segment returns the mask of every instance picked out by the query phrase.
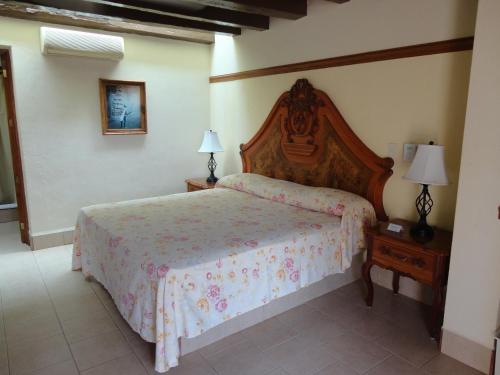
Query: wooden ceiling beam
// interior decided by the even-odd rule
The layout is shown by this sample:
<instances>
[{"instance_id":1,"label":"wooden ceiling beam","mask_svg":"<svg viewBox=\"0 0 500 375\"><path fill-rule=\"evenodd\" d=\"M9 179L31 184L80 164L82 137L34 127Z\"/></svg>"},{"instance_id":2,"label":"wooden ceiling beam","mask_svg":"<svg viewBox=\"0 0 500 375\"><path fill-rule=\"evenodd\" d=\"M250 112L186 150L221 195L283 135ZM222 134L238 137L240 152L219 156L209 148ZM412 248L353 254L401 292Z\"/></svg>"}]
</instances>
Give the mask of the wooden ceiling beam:
<instances>
[{"instance_id":1,"label":"wooden ceiling beam","mask_svg":"<svg viewBox=\"0 0 500 375\"><path fill-rule=\"evenodd\" d=\"M163 14L181 17L189 19L216 23L222 25L246 28L257 30L265 30L269 29L269 17L263 15L247 13L243 12L208 6L201 9L193 10L173 6L167 3L163 4L140 0L111 0L106 3L112 5L114 4L148 12L159 12Z\"/></svg>"},{"instance_id":2,"label":"wooden ceiling beam","mask_svg":"<svg viewBox=\"0 0 500 375\"><path fill-rule=\"evenodd\" d=\"M275 17L291 19L297 19L307 15L307 0L227 0L186 0L186 1L212 7L216 7L220 8L263 15L271 17Z\"/></svg>"},{"instance_id":3,"label":"wooden ceiling beam","mask_svg":"<svg viewBox=\"0 0 500 375\"><path fill-rule=\"evenodd\" d=\"M241 35L241 29L235 27L175 17L167 15L140 11L141 10L113 6L105 4L89 2L80 0L28 0L28 2L33 4L71 11L125 19L139 22L164 26L168 26L194 30L201 30L230 35Z\"/></svg>"},{"instance_id":4,"label":"wooden ceiling beam","mask_svg":"<svg viewBox=\"0 0 500 375\"><path fill-rule=\"evenodd\" d=\"M121 20L110 17L79 13L53 8L27 4L11 1L6 1L0 0L0 16L41 22L46 23L102 30L112 32L133 34L186 41L206 44L210 44L214 42L214 37L213 33L176 28L162 27L155 26Z\"/></svg>"}]
</instances>

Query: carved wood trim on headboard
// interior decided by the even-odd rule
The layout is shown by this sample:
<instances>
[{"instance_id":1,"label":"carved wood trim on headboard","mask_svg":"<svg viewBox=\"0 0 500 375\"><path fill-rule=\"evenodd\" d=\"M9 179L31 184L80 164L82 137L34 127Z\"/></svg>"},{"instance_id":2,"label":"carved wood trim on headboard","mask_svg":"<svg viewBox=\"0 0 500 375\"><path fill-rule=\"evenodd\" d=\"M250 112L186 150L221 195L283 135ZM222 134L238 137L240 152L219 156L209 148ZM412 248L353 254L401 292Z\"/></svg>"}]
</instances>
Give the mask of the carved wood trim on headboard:
<instances>
[{"instance_id":1,"label":"carved wood trim on headboard","mask_svg":"<svg viewBox=\"0 0 500 375\"><path fill-rule=\"evenodd\" d=\"M300 79L293 86L290 91L283 93L274 106L261 128L249 142L240 146L244 172L250 172L307 185L337 188L363 196L373 204L379 220L388 220L383 205L383 190L386 182L392 174L393 159L389 158L380 158L357 137L328 96L324 92L314 89L306 79Z\"/></svg>"}]
</instances>

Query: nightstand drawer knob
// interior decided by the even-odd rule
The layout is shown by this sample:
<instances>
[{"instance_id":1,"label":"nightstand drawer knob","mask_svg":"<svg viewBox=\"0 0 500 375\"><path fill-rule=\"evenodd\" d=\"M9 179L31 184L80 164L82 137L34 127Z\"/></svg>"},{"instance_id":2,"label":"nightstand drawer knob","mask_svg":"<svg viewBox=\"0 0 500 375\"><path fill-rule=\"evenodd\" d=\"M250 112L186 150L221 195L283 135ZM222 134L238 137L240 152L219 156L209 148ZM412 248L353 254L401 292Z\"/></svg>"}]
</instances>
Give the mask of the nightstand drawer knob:
<instances>
[{"instance_id":1,"label":"nightstand drawer knob","mask_svg":"<svg viewBox=\"0 0 500 375\"><path fill-rule=\"evenodd\" d=\"M395 252L390 248L386 246L382 245L380 248L382 254L389 256L401 262L405 263L409 261L412 265L418 268L423 268L426 264L424 260L420 258L415 257L411 257Z\"/></svg>"}]
</instances>

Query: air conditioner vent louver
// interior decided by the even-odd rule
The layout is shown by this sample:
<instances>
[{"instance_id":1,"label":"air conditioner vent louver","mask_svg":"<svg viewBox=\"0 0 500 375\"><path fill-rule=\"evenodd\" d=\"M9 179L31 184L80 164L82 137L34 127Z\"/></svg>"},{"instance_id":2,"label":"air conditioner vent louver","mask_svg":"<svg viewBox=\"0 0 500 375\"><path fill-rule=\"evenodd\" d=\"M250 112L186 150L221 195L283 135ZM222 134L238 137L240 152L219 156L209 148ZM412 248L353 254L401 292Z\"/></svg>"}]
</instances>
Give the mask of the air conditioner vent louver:
<instances>
[{"instance_id":1,"label":"air conditioner vent louver","mask_svg":"<svg viewBox=\"0 0 500 375\"><path fill-rule=\"evenodd\" d=\"M122 37L62 29L47 27L41 27L41 45L42 53L46 55L65 55L87 57L103 59L119 60L124 57L124 42Z\"/></svg>"}]
</instances>

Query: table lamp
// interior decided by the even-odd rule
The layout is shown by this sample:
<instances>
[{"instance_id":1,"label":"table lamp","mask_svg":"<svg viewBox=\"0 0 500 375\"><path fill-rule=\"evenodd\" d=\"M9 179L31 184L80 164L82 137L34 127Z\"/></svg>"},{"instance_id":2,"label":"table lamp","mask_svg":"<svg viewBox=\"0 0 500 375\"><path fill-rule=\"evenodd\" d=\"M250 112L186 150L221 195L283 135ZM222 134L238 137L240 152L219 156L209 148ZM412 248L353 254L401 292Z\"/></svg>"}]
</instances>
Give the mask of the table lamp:
<instances>
[{"instance_id":1,"label":"table lamp","mask_svg":"<svg viewBox=\"0 0 500 375\"><path fill-rule=\"evenodd\" d=\"M413 238L420 242L426 242L432 239L434 235L434 231L432 227L428 225L426 219L431 211L433 204L428 188L429 185L448 185L448 179L445 169L444 158L444 147L441 145L435 145L432 141L428 144L424 144L418 145L417 151L409 170L403 178L422 185L422 191L418 196L416 200L416 207L420 217L418 223L413 226L410 231Z\"/></svg>"},{"instance_id":2,"label":"table lamp","mask_svg":"<svg viewBox=\"0 0 500 375\"><path fill-rule=\"evenodd\" d=\"M210 172L210 176L205 180L209 183L213 183L217 182L218 178L214 174L217 164L214 158L213 154L217 152L222 152L223 150L222 146L221 146L216 132L213 132L212 130L208 130L204 132L204 137L201 145L198 152L203 153L210 153L210 158L208 164L208 168Z\"/></svg>"}]
</instances>

